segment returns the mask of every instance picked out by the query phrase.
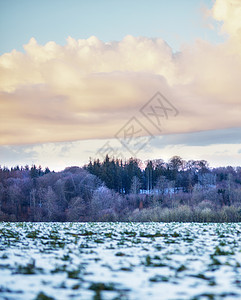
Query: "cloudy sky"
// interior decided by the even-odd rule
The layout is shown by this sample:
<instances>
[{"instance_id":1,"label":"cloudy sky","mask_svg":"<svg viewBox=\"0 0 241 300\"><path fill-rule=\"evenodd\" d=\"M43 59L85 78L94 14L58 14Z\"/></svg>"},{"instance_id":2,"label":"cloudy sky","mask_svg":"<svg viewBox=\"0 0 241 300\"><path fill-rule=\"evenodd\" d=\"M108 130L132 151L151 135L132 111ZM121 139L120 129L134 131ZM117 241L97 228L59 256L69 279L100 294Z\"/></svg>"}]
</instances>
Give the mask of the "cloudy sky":
<instances>
[{"instance_id":1,"label":"cloudy sky","mask_svg":"<svg viewBox=\"0 0 241 300\"><path fill-rule=\"evenodd\" d=\"M106 152L112 155L125 158L135 156L143 160L159 158L167 160L174 155L179 155L185 159L207 159L211 166L241 165L241 0L235 0L173 0L169 1L145 0L122 1L112 0L97 1L29 0L0 0L0 165L10 166L32 164L47 166L58 171L69 165L82 165L88 162L89 157L102 159Z\"/></svg>"}]
</instances>

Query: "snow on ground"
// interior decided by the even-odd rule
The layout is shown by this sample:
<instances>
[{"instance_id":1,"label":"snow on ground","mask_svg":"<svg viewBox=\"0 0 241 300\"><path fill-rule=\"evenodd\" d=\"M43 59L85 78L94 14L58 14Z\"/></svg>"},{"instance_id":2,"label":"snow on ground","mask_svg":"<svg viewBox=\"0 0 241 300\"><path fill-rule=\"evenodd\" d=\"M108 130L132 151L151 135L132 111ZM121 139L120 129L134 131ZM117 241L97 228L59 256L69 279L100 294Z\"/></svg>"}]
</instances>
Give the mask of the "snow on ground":
<instances>
[{"instance_id":1,"label":"snow on ground","mask_svg":"<svg viewBox=\"0 0 241 300\"><path fill-rule=\"evenodd\" d=\"M45 299L139 299L241 299L241 224L207 224L185 223L0 223L0 299L34 299L38 300Z\"/></svg>"}]
</instances>

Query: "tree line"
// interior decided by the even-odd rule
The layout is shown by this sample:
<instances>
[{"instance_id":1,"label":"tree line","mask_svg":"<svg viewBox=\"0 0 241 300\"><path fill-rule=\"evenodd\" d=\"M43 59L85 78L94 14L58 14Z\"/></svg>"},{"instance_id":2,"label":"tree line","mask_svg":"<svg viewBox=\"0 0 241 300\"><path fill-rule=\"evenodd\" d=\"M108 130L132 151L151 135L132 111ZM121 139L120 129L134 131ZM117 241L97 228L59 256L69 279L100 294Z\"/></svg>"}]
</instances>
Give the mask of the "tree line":
<instances>
[{"instance_id":1,"label":"tree line","mask_svg":"<svg viewBox=\"0 0 241 300\"><path fill-rule=\"evenodd\" d=\"M114 190L119 193L124 194L134 193L138 194L140 190L151 191L155 189L159 190L163 187L171 186L175 189L181 189L185 192L191 192L196 184L208 185L214 185L216 182L216 178L219 182L218 173L216 169L211 170L207 161L205 160L192 160L186 161L178 156L174 156L167 162L161 159L146 161L144 164L140 159L131 158L127 161L123 162L122 160L111 158L107 155L104 161L100 163L99 159L93 160L95 161L90 160L89 164L84 167L87 171L101 179L107 187ZM234 170L230 166L228 172L235 174ZM234 178L237 182L241 181L238 178Z\"/></svg>"},{"instance_id":2,"label":"tree line","mask_svg":"<svg viewBox=\"0 0 241 300\"><path fill-rule=\"evenodd\" d=\"M98 159L90 160L88 164L83 167L70 167L60 172L51 171L47 168L43 169L34 165L22 167L17 166L12 168L0 167L0 221L125 221L213 221L241 221L241 167L230 167L209 168L208 162L204 160L194 160L186 161L175 155L167 162L161 159L143 162L135 158L131 158L127 161L111 158L107 155L103 162Z\"/></svg>"}]
</instances>

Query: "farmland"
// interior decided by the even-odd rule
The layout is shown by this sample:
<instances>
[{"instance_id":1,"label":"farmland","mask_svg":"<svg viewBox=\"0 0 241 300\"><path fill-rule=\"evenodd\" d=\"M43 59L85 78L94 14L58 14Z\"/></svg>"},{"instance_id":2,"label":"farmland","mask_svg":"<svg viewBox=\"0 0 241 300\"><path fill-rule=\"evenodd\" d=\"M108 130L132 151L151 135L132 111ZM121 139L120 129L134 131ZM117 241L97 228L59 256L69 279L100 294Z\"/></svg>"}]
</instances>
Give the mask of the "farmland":
<instances>
[{"instance_id":1,"label":"farmland","mask_svg":"<svg viewBox=\"0 0 241 300\"><path fill-rule=\"evenodd\" d=\"M124 299L241 299L241 223L216 224L212 223L85 223L6 223L2 222L0 228L0 299Z\"/></svg>"}]
</instances>

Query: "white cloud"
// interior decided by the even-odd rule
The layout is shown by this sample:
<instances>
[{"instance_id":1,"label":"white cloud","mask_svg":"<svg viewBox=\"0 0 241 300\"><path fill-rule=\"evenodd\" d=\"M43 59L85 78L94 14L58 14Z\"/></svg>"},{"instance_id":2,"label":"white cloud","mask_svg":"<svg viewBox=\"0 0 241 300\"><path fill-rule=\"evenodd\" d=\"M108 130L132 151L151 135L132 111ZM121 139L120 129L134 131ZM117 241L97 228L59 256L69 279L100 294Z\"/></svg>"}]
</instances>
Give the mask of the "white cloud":
<instances>
[{"instance_id":1,"label":"white cloud","mask_svg":"<svg viewBox=\"0 0 241 300\"><path fill-rule=\"evenodd\" d=\"M237 39L241 42L241 17L240 19L241 13L241 5L240 0L216 0L215 4L213 6L212 11L211 11L213 16L216 20L224 22L223 23L222 28L222 32L224 33L228 33L231 39L232 38Z\"/></svg>"},{"instance_id":2,"label":"white cloud","mask_svg":"<svg viewBox=\"0 0 241 300\"><path fill-rule=\"evenodd\" d=\"M50 42L40 46L33 37L25 47L25 53L14 51L0 56L0 141L2 145L67 141L102 138L111 138L133 115L138 117L143 124L147 122L139 113L139 109L156 91L160 91L181 111L177 118L169 120L165 127L164 133L190 132L222 128L241 127L241 102L240 98L241 90L240 80L241 76L241 50L240 18L241 2L233 0L226 1L217 0L210 13L216 20L223 21L222 30L229 34L229 39L223 44L213 45L199 39L192 45L185 46L180 53L174 54L169 46L161 39L153 39L141 37L126 36L122 41L105 43L94 37L83 40L76 40L69 37L65 46L58 45L54 42ZM147 124L149 130L154 134L160 134L156 129Z\"/></svg>"},{"instance_id":3,"label":"white cloud","mask_svg":"<svg viewBox=\"0 0 241 300\"><path fill-rule=\"evenodd\" d=\"M57 171L63 170L67 166L72 166L74 165L81 166L88 163L90 157L95 158L97 157L102 160L103 156L97 155L97 149L101 147L107 142L122 155L120 158L128 158L132 156L128 150L121 146L116 139L112 139L108 140L90 140L71 142L53 143L19 146L0 146L0 156L1 158L0 165L5 165L9 167L17 165L27 164L32 165L32 164L41 165L44 169L47 165L51 169ZM194 143L191 147L188 143L185 143L185 137L182 144L180 138L178 143L174 144L171 139L172 137L167 138L163 137L157 137L144 147L136 156L144 161L152 159L163 159L167 162L173 155L178 155L187 160L194 159L199 160L204 159L208 161L211 167L224 166L232 165L233 166L240 166L241 162L241 158L240 143L229 143L221 142L217 144L199 145ZM194 136L194 132L190 137L190 139ZM161 140L164 139L165 143Z\"/></svg>"}]
</instances>

